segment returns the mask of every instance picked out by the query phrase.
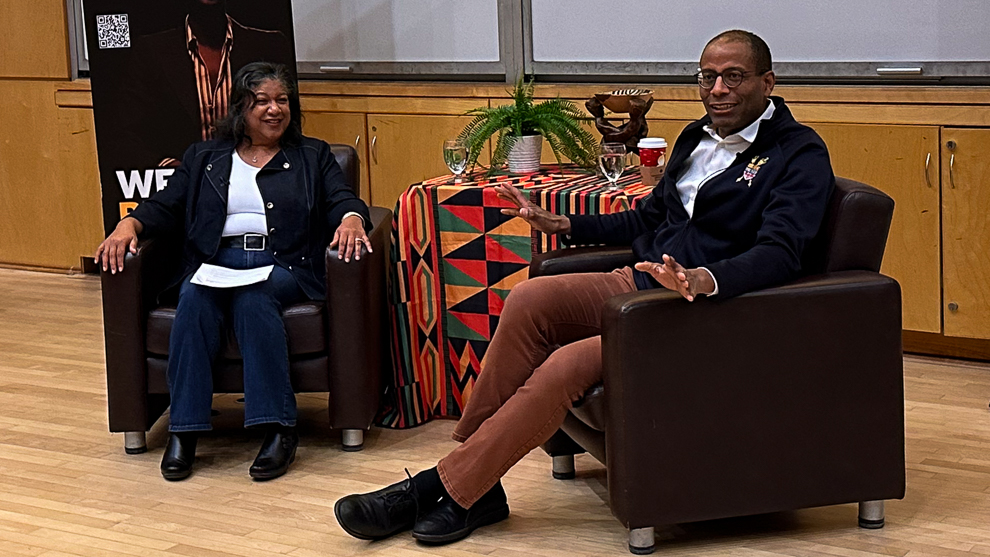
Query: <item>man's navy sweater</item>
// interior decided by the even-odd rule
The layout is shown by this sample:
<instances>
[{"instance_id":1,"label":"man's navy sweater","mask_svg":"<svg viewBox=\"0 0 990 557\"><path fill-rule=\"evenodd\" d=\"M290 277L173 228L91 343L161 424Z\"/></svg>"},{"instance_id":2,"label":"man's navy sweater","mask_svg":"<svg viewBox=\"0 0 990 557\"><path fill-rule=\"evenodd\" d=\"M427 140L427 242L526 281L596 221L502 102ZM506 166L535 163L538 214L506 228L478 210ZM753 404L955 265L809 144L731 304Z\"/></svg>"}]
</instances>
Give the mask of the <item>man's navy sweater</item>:
<instances>
[{"instance_id":1,"label":"man's navy sweater","mask_svg":"<svg viewBox=\"0 0 990 557\"><path fill-rule=\"evenodd\" d=\"M795 121L781 97L770 97L776 108L771 119L762 121L753 144L738 156L725 171L705 182L697 194L692 218L686 211L676 189L676 181L686 168L685 162L707 132L702 128L711 122L707 116L688 125L679 136L669 159L665 176L649 196L641 201L634 210L606 215L571 215L571 244L631 245L639 261L662 262L662 254L668 254L686 268L707 267L718 282L719 298L732 296L782 283L800 275L802 252L818 231L835 182L826 146L815 131ZM647 273L635 271L636 284L640 290L659 286Z\"/></svg>"}]
</instances>

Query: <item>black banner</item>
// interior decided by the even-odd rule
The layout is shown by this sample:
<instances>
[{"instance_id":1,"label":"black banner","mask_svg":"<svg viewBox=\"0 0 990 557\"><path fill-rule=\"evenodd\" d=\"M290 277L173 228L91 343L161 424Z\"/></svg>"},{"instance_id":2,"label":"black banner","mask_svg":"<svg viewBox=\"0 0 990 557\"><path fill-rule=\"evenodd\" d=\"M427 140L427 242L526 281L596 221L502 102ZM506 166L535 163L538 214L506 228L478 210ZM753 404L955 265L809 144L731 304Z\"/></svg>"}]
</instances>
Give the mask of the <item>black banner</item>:
<instances>
[{"instance_id":1,"label":"black banner","mask_svg":"<svg viewBox=\"0 0 990 557\"><path fill-rule=\"evenodd\" d=\"M187 0L155 2L144 0L84 0L84 12L102 191L105 234L109 234L136 205L164 188L188 145L212 136L212 126L224 113L230 78L246 63L262 60L286 64L295 75L295 57L290 0Z\"/></svg>"}]
</instances>

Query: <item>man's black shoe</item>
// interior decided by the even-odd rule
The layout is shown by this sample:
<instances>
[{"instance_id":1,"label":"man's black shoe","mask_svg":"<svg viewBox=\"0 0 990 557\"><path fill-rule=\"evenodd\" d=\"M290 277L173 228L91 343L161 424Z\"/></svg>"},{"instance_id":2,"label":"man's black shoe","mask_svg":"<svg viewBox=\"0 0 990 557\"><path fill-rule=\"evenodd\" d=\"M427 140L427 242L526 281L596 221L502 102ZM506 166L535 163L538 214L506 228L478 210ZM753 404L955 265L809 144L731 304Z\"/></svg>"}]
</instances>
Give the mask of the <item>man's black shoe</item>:
<instances>
[{"instance_id":1,"label":"man's black shoe","mask_svg":"<svg viewBox=\"0 0 990 557\"><path fill-rule=\"evenodd\" d=\"M179 432L170 434L160 467L162 475L166 480L173 481L183 480L191 474L194 460L198 436L197 432Z\"/></svg>"},{"instance_id":2,"label":"man's black shoe","mask_svg":"<svg viewBox=\"0 0 990 557\"><path fill-rule=\"evenodd\" d=\"M270 480L281 476L286 473L289 466L294 460L299 441L298 435L294 427L282 427L267 433L260 450L249 471L251 477L258 481Z\"/></svg>"},{"instance_id":3,"label":"man's black shoe","mask_svg":"<svg viewBox=\"0 0 990 557\"><path fill-rule=\"evenodd\" d=\"M419 494L414 482L409 478L379 490L364 494L352 494L339 499L334 506L335 517L342 528L350 535L363 540L380 540L411 528L418 518L419 508Z\"/></svg>"},{"instance_id":4,"label":"man's black shoe","mask_svg":"<svg viewBox=\"0 0 990 557\"><path fill-rule=\"evenodd\" d=\"M460 540L466 537L477 528L495 523L505 519L510 515L504 490L499 481L469 509L465 510L449 497L445 497L434 510L416 523L413 529L413 537L423 542L435 544L444 544Z\"/></svg>"}]
</instances>

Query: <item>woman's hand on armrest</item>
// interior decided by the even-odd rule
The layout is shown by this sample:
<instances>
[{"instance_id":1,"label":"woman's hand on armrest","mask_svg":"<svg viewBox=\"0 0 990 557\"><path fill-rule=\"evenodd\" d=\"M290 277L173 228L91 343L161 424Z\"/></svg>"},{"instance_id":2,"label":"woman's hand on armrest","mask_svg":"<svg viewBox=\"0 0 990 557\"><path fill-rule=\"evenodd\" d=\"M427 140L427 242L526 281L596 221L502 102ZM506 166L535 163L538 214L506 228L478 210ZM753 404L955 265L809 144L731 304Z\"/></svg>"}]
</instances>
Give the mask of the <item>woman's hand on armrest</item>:
<instances>
[{"instance_id":1,"label":"woman's hand on armrest","mask_svg":"<svg viewBox=\"0 0 990 557\"><path fill-rule=\"evenodd\" d=\"M128 250L134 255L137 251L138 234L144 229L142 223L135 218L125 217L118 224L115 229L98 247L94 256L94 262L101 267L103 271L110 270L112 274L124 270L124 259Z\"/></svg>"},{"instance_id":2,"label":"woman's hand on armrest","mask_svg":"<svg viewBox=\"0 0 990 557\"><path fill-rule=\"evenodd\" d=\"M345 217L336 231L329 247L338 249L338 259L344 259L345 262L350 262L352 255L356 261L361 259L361 243L365 246L370 254L373 252L371 243L365 232L363 220L358 216L353 215Z\"/></svg>"}]
</instances>

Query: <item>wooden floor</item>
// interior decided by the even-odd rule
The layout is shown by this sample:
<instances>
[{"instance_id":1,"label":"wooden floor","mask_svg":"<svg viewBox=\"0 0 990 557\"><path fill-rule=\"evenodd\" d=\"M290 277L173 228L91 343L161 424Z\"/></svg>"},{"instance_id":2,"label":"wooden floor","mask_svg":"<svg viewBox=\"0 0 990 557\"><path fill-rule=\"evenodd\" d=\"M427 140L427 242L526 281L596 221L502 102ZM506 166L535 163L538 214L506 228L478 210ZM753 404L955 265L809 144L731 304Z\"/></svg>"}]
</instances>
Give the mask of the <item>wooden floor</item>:
<instances>
[{"instance_id":1,"label":"wooden floor","mask_svg":"<svg viewBox=\"0 0 990 557\"><path fill-rule=\"evenodd\" d=\"M337 526L332 513L333 502L344 494L370 490L401 479L404 466L414 472L432 465L455 445L448 437L454 423L442 420L409 431L371 430L362 453L342 453L339 436L327 428L320 396L300 396L302 442L296 462L285 477L266 483L253 483L246 473L261 440L240 428L241 412L234 396L217 399L220 412L215 432L201 440L194 475L185 482L165 483L158 471L165 435L162 419L148 436L149 453L125 456L121 437L107 432L99 281L95 277L57 275L0 269L0 556L297 556L351 555L544 556L626 555L626 532L611 515L605 503L604 469L590 457L577 457L578 477L573 481L554 481L549 474L550 459L537 450L512 469L504 481L512 511L510 520L479 531L463 542L439 548L418 545L407 533L376 544L350 538ZM907 497L887 504L887 527L871 532L857 528L855 504L658 528L657 555L923 556L990 556L990 365L910 357L905 359L907 410Z\"/></svg>"}]
</instances>

